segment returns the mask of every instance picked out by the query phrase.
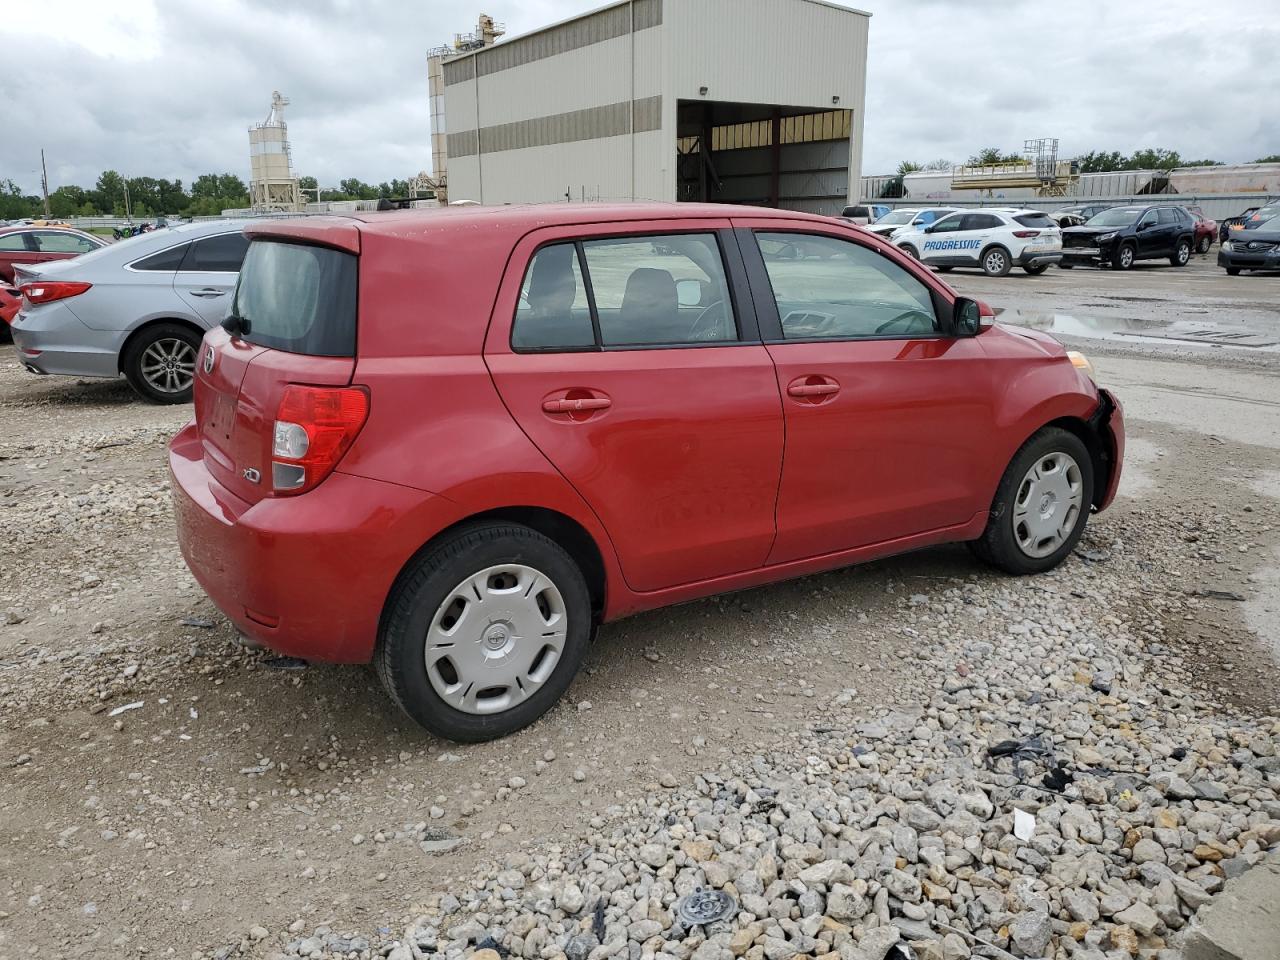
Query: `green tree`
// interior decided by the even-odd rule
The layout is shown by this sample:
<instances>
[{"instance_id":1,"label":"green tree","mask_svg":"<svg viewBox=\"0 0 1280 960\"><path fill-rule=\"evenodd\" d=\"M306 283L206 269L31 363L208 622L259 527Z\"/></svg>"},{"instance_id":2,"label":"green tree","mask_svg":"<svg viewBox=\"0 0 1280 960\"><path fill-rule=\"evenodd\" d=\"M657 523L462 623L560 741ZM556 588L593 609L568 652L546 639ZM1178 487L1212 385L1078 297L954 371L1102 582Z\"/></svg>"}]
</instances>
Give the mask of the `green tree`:
<instances>
[{"instance_id":1,"label":"green tree","mask_svg":"<svg viewBox=\"0 0 1280 960\"><path fill-rule=\"evenodd\" d=\"M931 172L937 172L952 171L954 164L949 160L944 158L940 158L925 163L923 170Z\"/></svg>"},{"instance_id":2,"label":"green tree","mask_svg":"<svg viewBox=\"0 0 1280 960\"><path fill-rule=\"evenodd\" d=\"M97 180L95 188L90 194L90 200L98 211L108 215L117 213L123 216L124 208L124 180L118 172L111 170L103 172Z\"/></svg>"},{"instance_id":3,"label":"green tree","mask_svg":"<svg viewBox=\"0 0 1280 960\"><path fill-rule=\"evenodd\" d=\"M897 177L905 177L907 174L919 171L923 169L920 165L912 161L904 160L898 166L896 171Z\"/></svg>"},{"instance_id":4,"label":"green tree","mask_svg":"<svg viewBox=\"0 0 1280 960\"><path fill-rule=\"evenodd\" d=\"M89 201L86 191L81 187L70 185L64 185L50 193L50 212L53 217L64 218L81 215L81 211Z\"/></svg>"},{"instance_id":5,"label":"green tree","mask_svg":"<svg viewBox=\"0 0 1280 960\"><path fill-rule=\"evenodd\" d=\"M1081 173L1094 173L1109 172L1126 169L1127 158L1117 151L1105 152L1091 151L1078 157L1077 161Z\"/></svg>"},{"instance_id":6,"label":"green tree","mask_svg":"<svg viewBox=\"0 0 1280 960\"><path fill-rule=\"evenodd\" d=\"M1158 170L1170 170L1183 164L1177 151L1160 148L1146 148L1135 152L1127 159L1126 169L1139 170L1149 169Z\"/></svg>"},{"instance_id":7,"label":"green tree","mask_svg":"<svg viewBox=\"0 0 1280 960\"><path fill-rule=\"evenodd\" d=\"M1261 157L1254 161L1256 163L1280 163L1280 154L1272 154L1267 156Z\"/></svg>"},{"instance_id":8,"label":"green tree","mask_svg":"<svg viewBox=\"0 0 1280 960\"><path fill-rule=\"evenodd\" d=\"M10 179L0 180L0 219L17 219L34 216L43 210L38 197L24 195L19 187Z\"/></svg>"},{"instance_id":9,"label":"green tree","mask_svg":"<svg viewBox=\"0 0 1280 960\"><path fill-rule=\"evenodd\" d=\"M997 147L986 147L968 159L968 164L972 166L980 166L1024 162L1025 158L1017 154L1005 154Z\"/></svg>"}]
</instances>

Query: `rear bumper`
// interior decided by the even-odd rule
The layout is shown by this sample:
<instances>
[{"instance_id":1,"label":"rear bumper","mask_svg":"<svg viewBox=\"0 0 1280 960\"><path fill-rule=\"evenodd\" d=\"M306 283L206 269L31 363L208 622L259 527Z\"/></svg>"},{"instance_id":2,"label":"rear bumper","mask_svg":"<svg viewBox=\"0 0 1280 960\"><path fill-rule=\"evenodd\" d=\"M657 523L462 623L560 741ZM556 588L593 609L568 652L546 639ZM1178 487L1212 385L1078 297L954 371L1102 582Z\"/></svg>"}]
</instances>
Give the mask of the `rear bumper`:
<instances>
[{"instance_id":1,"label":"rear bumper","mask_svg":"<svg viewBox=\"0 0 1280 960\"><path fill-rule=\"evenodd\" d=\"M341 473L332 474L314 490L301 496L247 503L219 484L205 467L201 441L192 422L170 442L169 461L179 544L190 570L214 603L243 633L278 652L310 660L343 663L368 662L374 650L383 606L400 570L426 541L459 518L458 507L448 500L411 488Z\"/></svg>"},{"instance_id":2,"label":"rear bumper","mask_svg":"<svg viewBox=\"0 0 1280 960\"><path fill-rule=\"evenodd\" d=\"M58 302L20 311L14 319L12 333L20 362L34 373L90 377L114 378L119 376L119 351L125 335L109 331L90 330L65 303Z\"/></svg>"},{"instance_id":3,"label":"rear bumper","mask_svg":"<svg viewBox=\"0 0 1280 960\"><path fill-rule=\"evenodd\" d=\"M1049 250L1039 251L1028 248L1015 260L1016 265L1023 267L1030 267L1034 268L1043 265L1056 264L1062 260L1064 253L1060 250Z\"/></svg>"},{"instance_id":4,"label":"rear bumper","mask_svg":"<svg viewBox=\"0 0 1280 960\"><path fill-rule=\"evenodd\" d=\"M1123 409L1121 403L1110 391L1099 389L1099 406L1090 420L1090 425L1099 439L1108 468L1107 478L1100 497L1095 498L1095 508L1099 512L1108 508L1113 502L1117 494L1122 472L1125 447L1125 433Z\"/></svg>"}]
</instances>

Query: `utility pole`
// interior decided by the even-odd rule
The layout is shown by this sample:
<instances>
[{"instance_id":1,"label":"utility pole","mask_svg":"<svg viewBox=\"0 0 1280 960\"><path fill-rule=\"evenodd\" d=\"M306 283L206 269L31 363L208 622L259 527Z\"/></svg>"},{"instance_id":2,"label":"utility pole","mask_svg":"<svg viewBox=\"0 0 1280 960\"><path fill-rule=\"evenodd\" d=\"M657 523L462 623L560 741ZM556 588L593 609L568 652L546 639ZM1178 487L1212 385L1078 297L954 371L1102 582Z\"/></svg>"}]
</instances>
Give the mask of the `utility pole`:
<instances>
[{"instance_id":1,"label":"utility pole","mask_svg":"<svg viewBox=\"0 0 1280 960\"><path fill-rule=\"evenodd\" d=\"M50 208L48 190L47 168L45 162L45 156L43 148L41 150L42 176L42 187L44 215L47 220L50 215Z\"/></svg>"},{"instance_id":2,"label":"utility pole","mask_svg":"<svg viewBox=\"0 0 1280 960\"><path fill-rule=\"evenodd\" d=\"M131 223L132 221L130 207L128 181L127 177L121 177L122 181L124 193L124 199L126 211L126 220Z\"/></svg>"}]
</instances>

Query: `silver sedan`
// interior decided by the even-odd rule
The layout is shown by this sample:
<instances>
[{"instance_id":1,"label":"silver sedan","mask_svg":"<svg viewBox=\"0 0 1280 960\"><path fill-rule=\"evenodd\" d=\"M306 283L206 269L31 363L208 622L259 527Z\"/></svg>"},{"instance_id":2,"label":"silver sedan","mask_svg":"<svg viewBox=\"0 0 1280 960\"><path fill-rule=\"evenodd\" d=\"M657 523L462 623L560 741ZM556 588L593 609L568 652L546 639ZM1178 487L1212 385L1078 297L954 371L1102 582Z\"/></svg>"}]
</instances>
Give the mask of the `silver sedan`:
<instances>
[{"instance_id":1,"label":"silver sedan","mask_svg":"<svg viewBox=\"0 0 1280 960\"><path fill-rule=\"evenodd\" d=\"M20 360L31 373L85 377L125 377L141 396L156 403L182 403L191 399L196 359L203 334L224 318L248 244L242 231L245 221L218 221L185 225L124 240L71 260L16 267L16 279L25 299L11 329Z\"/></svg>"}]
</instances>

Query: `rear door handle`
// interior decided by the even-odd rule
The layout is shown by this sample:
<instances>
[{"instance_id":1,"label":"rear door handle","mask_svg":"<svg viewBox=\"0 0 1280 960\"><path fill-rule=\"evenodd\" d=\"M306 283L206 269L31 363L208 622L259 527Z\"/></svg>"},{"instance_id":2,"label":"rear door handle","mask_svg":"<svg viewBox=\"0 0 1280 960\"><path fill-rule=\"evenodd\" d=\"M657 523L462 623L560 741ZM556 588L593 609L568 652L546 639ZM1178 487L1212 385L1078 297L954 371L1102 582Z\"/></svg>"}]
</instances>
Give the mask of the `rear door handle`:
<instances>
[{"instance_id":1,"label":"rear door handle","mask_svg":"<svg viewBox=\"0 0 1280 960\"><path fill-rule=\"evenodd\" d=\"M542 405L543 411L549 413L566 413L594 411L608 409L611 405L611 399L603 397L590 397L577 399L553 399L545 400Z\"/></svg>"},{"instance_id":2,"label":"rear door handle","mask_svg":"<svg viewBox=\"0 0 1280 960\"><path fill-rule=\"evenodd\" d=\"M210 298L219 297L225 295L226 291L214 289L215 288L204 288L204 289L192 291L192 295L195 296L205 298Z\"/></svg>"},{"instance_id":3,"label":"rear door handle","mask_svg":"<svg viewBox=\"0 0 1280 960\"><path fill-rule=\"evenodd\" d=\"M833 382L807 383L802 380L791 383L788 387L788 392L790 396L801 398L831 395L837 393L840 388L838 383Z\"/></svg>"}]
</instances>

